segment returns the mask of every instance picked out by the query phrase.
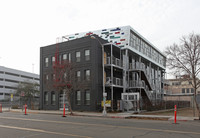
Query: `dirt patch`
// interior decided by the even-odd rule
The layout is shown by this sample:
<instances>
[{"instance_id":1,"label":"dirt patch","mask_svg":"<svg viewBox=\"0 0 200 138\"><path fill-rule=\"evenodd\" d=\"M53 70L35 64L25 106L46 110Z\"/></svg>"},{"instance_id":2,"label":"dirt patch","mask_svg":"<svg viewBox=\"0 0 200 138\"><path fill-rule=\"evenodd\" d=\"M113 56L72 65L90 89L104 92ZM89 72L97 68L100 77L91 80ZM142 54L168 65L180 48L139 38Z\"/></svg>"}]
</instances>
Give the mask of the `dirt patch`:
<instances>
[{"instance_id":1,"label":"dirt patch","mask_svg":"<svg viewBox=\"0 0 200 138\"><path fill-rule=\"evenodd\" d=\"M177 109L177 116L193 117L197 117L197 115L198 115L196 110L194 110L191 108L179 108L181 109ZM156 111L150 112L146 112L140 113L143 115L154 115L169 116L173 116L174 114L174 110L172 109L170 110L166 110Z\"/></svg>"}]
</instances>

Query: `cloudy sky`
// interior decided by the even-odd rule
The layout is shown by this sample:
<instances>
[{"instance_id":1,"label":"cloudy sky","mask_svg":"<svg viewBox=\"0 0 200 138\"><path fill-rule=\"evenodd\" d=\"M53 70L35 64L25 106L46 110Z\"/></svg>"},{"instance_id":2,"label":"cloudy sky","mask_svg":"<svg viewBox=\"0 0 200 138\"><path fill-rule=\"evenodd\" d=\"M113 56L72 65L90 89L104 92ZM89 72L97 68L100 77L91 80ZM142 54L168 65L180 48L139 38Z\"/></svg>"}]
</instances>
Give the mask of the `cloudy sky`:
<instances>
[{"instance_id":1,"label":"cloudy sky","mask_svg":"<svg viewBox=\"0 0 200 138\"><path fill-rule=\"evenodd\" d=\"M192 32L196 33L200 33L200 0L4 0L0 0L0 7L0 65L25 71L32 72L39 74L39 55L40 47L55 43L56 43L56 38L65 35L79 32L83 32L115 27L129 25L131 26L148 40L156 46L160 51L164 51L165 47L175 43L179 43L180 36L187 35Z\"/></svg>"}]
</instances>

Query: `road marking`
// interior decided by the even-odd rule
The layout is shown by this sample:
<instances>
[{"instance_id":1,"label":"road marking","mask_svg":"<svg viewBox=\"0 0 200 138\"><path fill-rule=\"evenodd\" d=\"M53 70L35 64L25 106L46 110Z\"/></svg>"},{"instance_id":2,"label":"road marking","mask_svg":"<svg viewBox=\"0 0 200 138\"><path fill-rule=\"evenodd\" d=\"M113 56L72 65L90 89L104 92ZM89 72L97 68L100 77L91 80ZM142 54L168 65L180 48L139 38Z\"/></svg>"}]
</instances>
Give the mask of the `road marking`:
<instances>
[{"instance_id":1,"label":"road marking","mask_svg":"<svg viewBox=\"0 0 200 138\"><path fill-rule=\"evenodd\" d=\"M51 123L64 124L80 125L84 126L83 125L91 126L104 127L108 127L112 128L116 127L125 129L129 129L144 130L150 131L161 132L179 133L182 134L191 134L200 135L200 132L196 132L182 131L169 130L159 129L143 128L138 127L124 126L116 126L112 125L96 124L83 123L69 122L65 122L57 121L47 120L31 119L23 118L7 117L0 117L1 118L7 119L20 120L28 121L43 122Z\"/></svg>"},{"instance_id":2,"label":"road marking","mask_svg":"<svg viewBox=\"0 0 200 138\"><path fill-rule=\"evenodd\" d=\"M14 129L21 130L30 131L43 133L52 134L58 135L69 136L77 137L86 138L91 138L93 137L85 136L77 135L73 134L63 133L57 132L47 131L39 129L25 128L20 127L10 126L0 125L1 128L5 128Z\"/></svg>"}]
</instances>

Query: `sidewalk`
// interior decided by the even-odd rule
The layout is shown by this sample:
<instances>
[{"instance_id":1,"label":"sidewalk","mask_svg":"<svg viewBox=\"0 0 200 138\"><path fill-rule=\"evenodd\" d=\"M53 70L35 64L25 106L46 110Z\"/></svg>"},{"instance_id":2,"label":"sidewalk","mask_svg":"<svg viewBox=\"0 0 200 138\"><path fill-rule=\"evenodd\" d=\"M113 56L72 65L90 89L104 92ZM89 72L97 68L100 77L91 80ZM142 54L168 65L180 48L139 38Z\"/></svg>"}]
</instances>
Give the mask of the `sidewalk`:
<instances>
[{"instance_id":1,"label":"sidewalk","mask_svg":"<svg viewBox=\"0 0 200 138\"><path fill-rule=\"evenodd\" d=\"M100 112L77 112L75 111L73 116L81 116L94 117L98 117L113 118L130 119L138 119L155 120L166 120L172 121L174 120L174 116L169 116L153 115L146 115L134 114L126 112L122 113L107 113L107 115L105 116ZM57 110L29 110L28 108L27 113L28 114L45 114L62 115L63 113L63 111ZM197 117L187 117L177 116L177 121L191 121L199 118ZM21 109L11 109L10 112L14 112L23 113ZM70 112L66 111L66 115L69 115L69 113Z\"/></svg>"}]
</instances>

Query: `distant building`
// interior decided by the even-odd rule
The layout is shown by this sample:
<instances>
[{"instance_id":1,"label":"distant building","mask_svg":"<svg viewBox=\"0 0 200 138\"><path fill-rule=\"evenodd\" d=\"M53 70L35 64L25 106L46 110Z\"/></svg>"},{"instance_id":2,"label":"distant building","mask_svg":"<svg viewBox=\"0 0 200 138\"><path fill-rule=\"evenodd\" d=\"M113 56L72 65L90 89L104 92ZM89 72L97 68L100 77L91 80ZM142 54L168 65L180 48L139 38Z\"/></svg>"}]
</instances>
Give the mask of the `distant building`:
<instances>
[{"instance_id":1,"label":"distant building","mask_svg":"<svg viewBox=\"0 0 200 138\"><path fill-rule=\"evenodd\" d=\"M39 75L31 73L18 70L5 67L1 66L0 67L0 100L5 99L11 98L10 97L11 94L15 94L17 88L19 84L20 83L29 82L38 83L39 85Z\"/></svg>"},{"instance_id":2,"label":"distant building","mask_svg":"<svg viewBox=\"0 0 200 138\"><path fill-rule=\"evenodd\" d=\"M164 79L166 63L166 57L153 45L130 26L125 26L123 27L119 27L113 28L74 34L65 36L62 37L63 41L59 43L43 47L41 47L40 52L40 103L41 109L51 109L53 110L62 108L63 102L63 92L55 89L48 89L47 85L50 80L54 79L53 63L55 60L56 45L59 47L59 60L60 62L68 60L76 65L76 76L78 80L88 82L88 85L83 89L75 89L71 102L73 110L90 111L96 111L101 109L101 102L103 99L103 90L105 89L107 100L111 101L110 109L117 110L119 106L119 100L126 100L126 108L137 110L142 109L142 105L146 104L150 105L163 100ZM102 57L102 47L105 49Z\"/></svg>"},{"instance_id":3,"label":"distant building","mask_svg":"<svg viewBox=\"0 0 200 138\"><path fill-rule=\"evenodd\" d=\"M193 83L191 78L187 75L184 75L180 77L176 77L176 79L170 79L166 80L167 84L166 82L165 89L165 94L164 99L170 101L168 100L177 101L188 101L192 102L193 101L194 89L192 85L192 83ZM200 94L200 88L197 89L197 94Z\"/></svg>"}]
</instances>

